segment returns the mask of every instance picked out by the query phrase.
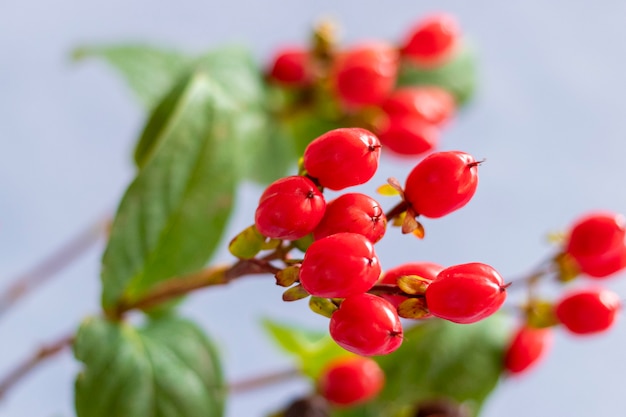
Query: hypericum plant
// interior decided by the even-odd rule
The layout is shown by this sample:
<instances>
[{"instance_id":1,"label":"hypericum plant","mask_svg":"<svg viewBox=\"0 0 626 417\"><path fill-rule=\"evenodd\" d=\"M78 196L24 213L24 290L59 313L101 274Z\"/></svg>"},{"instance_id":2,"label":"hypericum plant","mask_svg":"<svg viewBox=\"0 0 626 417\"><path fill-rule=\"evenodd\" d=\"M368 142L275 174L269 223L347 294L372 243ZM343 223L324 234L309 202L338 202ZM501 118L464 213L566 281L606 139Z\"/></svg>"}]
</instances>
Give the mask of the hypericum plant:
<instances>
[{"instance_id":1,"label":"hypericum plant","mask_svg":"<svg viewBox=\"0 0 626 417\"><path fill-rule=\"evenodd\" d=\"M474 89L474 59L453 16L437 13L417 22L400 43L373 41L345 47L339 44L328 23L315 28L311 44L280 48L267 66L258 65L244 49L225 48L195 57L155 48L118 46L79 49L75 58L99 57L118 69L151 113L134 151L137 174L123 196L110 227L102 264L102 313L85 319L76 331L39 352L0 382L0 397L35 364L70 345L81 366L74 390L77 417L223 417L226 394L295 375L283 374L254 383L228 384L224 381L220 356L212 341L199 326L178 314L183 295L253 274L266 275L268 285L284 286L283 301L307 300L311 310L328 318L328 329L318 333L270 320L264 322L265 330L298 363L296 375L311 379L311 394L287 400L274 417L377 417L476 416L502 375L523 373L548 354L554 326L582 336L610 329L622 307L619 296L601 287L574 289L553 300L540 296L540 285L549 279L564 286L578 276L604 279L626 268L625 226L623 216L605 210L586 214L572 224L556 253L523 279L507 281L492 267L479 261L445 266L415 257L394 268L376 254L376 243L398 230L409 245L426 234L422 219L437 221L469 203L477 188L481 161L462 151L437 151L440 134L447 121L469 101ZM235 236L222 237L239 183L249 179L265 186L249 226ZM376 188L381 195L397 199L392 203L349 189L373 180L382 153L391 157L414 158L414 167L402 182L394 178ZM525 302L508 310L517 312L514 325L496 313L505 302L509 288L528 288ZM230 265L212 265L209 260L220 245L227 245L234 259ZM128 320L130 311L142 314L143 324ZM7 299L14 301L22 292L12 291ZM329 200L327 190L340 192Z\"/></svg>"}]
</instances>

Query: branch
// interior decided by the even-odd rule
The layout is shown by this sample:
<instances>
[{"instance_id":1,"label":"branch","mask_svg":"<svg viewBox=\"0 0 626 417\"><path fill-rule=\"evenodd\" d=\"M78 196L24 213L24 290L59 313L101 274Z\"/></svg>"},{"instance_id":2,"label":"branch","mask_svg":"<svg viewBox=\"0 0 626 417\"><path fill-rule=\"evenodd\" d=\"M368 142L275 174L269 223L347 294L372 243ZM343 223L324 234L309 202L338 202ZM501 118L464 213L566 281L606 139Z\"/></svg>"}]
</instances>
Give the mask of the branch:
<instances>
[{"instance_id":1,"label":"branch","mask_svg":"<svg viewBox=\"0 0 626 417\"><path fill-rule=\"evenodd\" d=\"M229 393L234 394L239 394L267 386L273 384L284 382L301 376L301 372L297 369L293 368L291 369L283 370L235 382L229 384L228 389Z\"/></svg>"},{"instance_id":2,"label":"branch","mask_svg":"<svg viewBox=\"0 0 626 417\"><path fill-rule=\"evenodd\" d=\"M4 314L20 299L39 286L43 284L77 258L93 245L106 230L108 228L109 220L101 220L87 228L45 259L35 266L29 271L13 279L11 284L0 296L0 317Z\"/></svg>"},{"instance_id":3,"label":"branch","mask_svg":"<svg viewBox=\"0 0 626 417\"><path fill-rule=\"evenodd\" d=\"M0 381L0 399L1 401L8 391L17 383L29 373L44 362L57 354L73 343L74 339L74 335L67 335L49 344L44 345L38 349L35 353L19 364L3 378Z\"/></svg>"},{"instance_id":4,"label":"branch","mask_svg":"<svg viewBox=\"0 0 626 417\"><path fill-rule=\"evenodd\" d=\"M164 302L202 288L218 285L223 285L243 276L259 274L275 274L281 270L262 259L250 259L248 260L241 260L229 266L213 266L191 274L180 277L171 278L157 285L153 289L138 300L123 300L111 311L104 312L110 319L119 320L127 312L134 309L148 309Z\"/></svg>"}]
</instances>

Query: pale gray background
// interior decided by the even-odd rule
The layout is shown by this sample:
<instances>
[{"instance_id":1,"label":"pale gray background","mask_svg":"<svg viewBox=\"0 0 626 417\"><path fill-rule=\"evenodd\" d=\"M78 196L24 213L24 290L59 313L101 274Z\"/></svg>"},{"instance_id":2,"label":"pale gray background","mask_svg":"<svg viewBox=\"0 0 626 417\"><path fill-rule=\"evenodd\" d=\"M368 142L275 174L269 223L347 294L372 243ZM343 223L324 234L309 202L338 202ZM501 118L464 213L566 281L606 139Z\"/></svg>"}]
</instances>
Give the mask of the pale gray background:
<instances>
[{"instance_id":1,"label":"pale gray background","mask_svg":"<svg viewBox=\"0 0 626 417\"><path fill-rule=\"evenodd\" d=\"M196 52L231 41L249 45L262 61L278 44L304 41L314 20L331 15L343 24L346 42L367 38L399 39L414 21L429 10L446 10L456 14L481 56L481 85L476 101L446 130L442 148L460 148L489 161L481 167L480 189L468 207L444 219L425 222L429 238L422 243L393 233L378 246L383 265L390 266L413 259L427 259L446 264L476 261L491 263L508 278L518 276L547 254L546 232L562 229L583 211L599 207L625 212L626 90L626 2L556 1L529 0L522 2L470 1L327 1L305 2L232 0L228 2L122 0L96 1L61 0L0 2L0 287L114 206L133 174L130 153L145 114L118 77L101 63L70 64L68 55L79 44L138 41L172 45ZM559 332L554 350L545 365L523 379L505 381L487 404L483 417L623 415L626 330L623 322L607 335L579 340ZM305 303L283 304L271 279L250 279L225 288L195 294L183 308L217 339L224 353L226 373L231 380L289 366L289 361L264 337L258 325L258 316L285 317L323 330L326 320L309 312ZM98 310L100 245L0 320L0 375L39 344L75 327L81 318ZM77 367L68 352L34 372L0 404L0 417L72 416L72 383ZM294 383L235 397L228 405L228 417L259 417L285 403L293 395L306 391L306 383ZM261 190L248 185L240 190L238 210L231 223L230 234L251 222L255 202ZM411 164L386 160L375 182L380 184L390 175L403 179ZM625 283L613 279L609 284L626 295ZM224 252L217 258L229 260Z\"/></svg>"}]
</instances>

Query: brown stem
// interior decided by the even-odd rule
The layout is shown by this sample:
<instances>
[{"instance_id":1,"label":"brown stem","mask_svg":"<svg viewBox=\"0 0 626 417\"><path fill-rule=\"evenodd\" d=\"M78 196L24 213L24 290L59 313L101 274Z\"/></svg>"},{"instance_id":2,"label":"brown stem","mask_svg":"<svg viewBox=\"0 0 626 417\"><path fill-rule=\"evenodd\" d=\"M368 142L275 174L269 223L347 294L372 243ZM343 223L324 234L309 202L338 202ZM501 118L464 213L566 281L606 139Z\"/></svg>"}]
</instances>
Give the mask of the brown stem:
<instances>
[{"instance_id":1,"label":"brown stem","mask_svg":"<svg viewBox=\"0 0 626 417\"><path fill-rule=\"evenodd\" d=\"M386 213L385 215L388 221L390 221L394 218L398 216L409 208L409 204L405 201L402 201L399 203Z\"/></svg>"},{"instance_id":2,"label":"brown stem","mask_svg":"<svg viewBox=\"0 0 626 417\"><path fill-rule=\"evenodd\" d=\"M67 335L49 344L44 345L38 349L35 353L19 364L3 378L0 381L0 400L4 397L9 390L29 373L45 361L51 358L72 344L74 340L74 335Z\"/></svg>"},{"instance_id":3,"label":"brown stem","mask_svg":"<svg viewBox=\"0 0 626 417\"><path fill-rule=\"evenodd\" d=\"M509 280L508 285L510 289L524 288L533 287L537 285L541 279L550 274L554 272L554 260L555 256L551 255L540 263L528 273L522 276Z\"/></svg>"},{"instance_id":4,"label":"brown stem","mask_svg":"<svg viewBox=\"0 0 626 417\"><path fill-rule=\"evenodd\" d=\"M0 317L4 314L20 299L36 288L44 283L76 259L94 244L104 233L108 229L109 219L104 220L100 220L73 238L63 246L35 266L30 270L15 278L9 286L0 296Z\"/></svg>"},{"instance_id":5,"label":"brown stem","mask_svg":"<svg viewBox=\"0 0 626 417\"><path fill-rule=\"evenodd\" d=\"M288 370L279 371L243 380L234 382L229 385L228 389L231 394L239 394L273 384L284 382L301 376L300 370L294 369L286 369Z\"/></svg>"},{"instance_id":6,"label":"brown stem","mask_svg":"<svg viewBox=\"0 0 626 417\"><path fill-rule=\"evenodd\" d=\"M148 309L164 302L202 288L218 285L223 285L243 276L261 274L276 274L280 269L270 264L268 261L256 259L251 259L247 260L241 260L229 266L227 265L209 267L198 272L183 276L169 279L157 285L149 292L139 299L135 300L122 300L113 310L104 312L111 319L118 320L122 318L125 313L134 309Z\"/></svg>"},{"instance_id":7,"label":"brown stem","mask_svg":"<svg viewBox=\"0 0 626 417\"><path fill-rule=\"evenodd\" d=\"M424 294L408 294L402 291L397 285L393 284L377 284L371 288L368 292L369 293L377 295L385 294L388 295L400 295L409 298L425 298Z\"/></svg>"}]
</instances>

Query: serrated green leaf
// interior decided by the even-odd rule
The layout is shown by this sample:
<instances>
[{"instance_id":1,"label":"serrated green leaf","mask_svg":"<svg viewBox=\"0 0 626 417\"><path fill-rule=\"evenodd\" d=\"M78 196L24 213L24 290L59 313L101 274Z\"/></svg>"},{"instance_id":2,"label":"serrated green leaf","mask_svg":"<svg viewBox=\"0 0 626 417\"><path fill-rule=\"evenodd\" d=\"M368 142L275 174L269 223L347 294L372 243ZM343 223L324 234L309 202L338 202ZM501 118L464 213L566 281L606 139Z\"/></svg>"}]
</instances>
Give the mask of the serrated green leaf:
<instances>
[{"instance_id":1,"label":"serrated green leaf","mask_svg":"<svg viewBox=\"0 0 626 417\"><path fill-rule=\"evenodd\" d=\"M92 318L85 321L77 333L74 345L74 356L84 365L77 377L75 388L75 406L78 417L108 417L113 416L136 417L156 416L163 417L219 417L223 416L225 388L219 360L212 344L197 326L185 319L170 317L149 322L144 328L137 329L125 323L114 323L98 318Z\"/></svg>"},{"instance_id":2,"label":"serrated green leaf","mask_svg":"<svg viewBox=\"0 0 626 417\"><path fill-rule=\"evenodd\" d=\"M327 362L339 357L351 356L352 354L339 347L330 337L327 332L312 331L298 326L279 323L265 318L263 325L268 334L280 348L295 358L302 373L316 381Z\"/></svg>"},{"instance_id":3,"label":"serrated green leaf","mask_svg":"<svg viewBox=\"0 0 626 417\"><path fill-rule=\"evenodd\" d=\"M400 69L397 84L399 86L422 85L434 85L439 86L447 90L453 94L458 105L461 106L467 103L471 98L476 90L477 78L476 58L474 52L470 46L462 44L461 48L451 60L442 66L433 68L422 68L408 62L404 62Z\"/></svg>"},{"instance_id":4,"label":"serrated green leaf","mask_svg":"<svg viewBox=\"0 0 626 417\"><path fill-rule=\"evenodd\" d=\"M87 46L76 49L73 54L74 59L79 60L87 58L99 58L103 59L121 74L127 83L145 106L151 108L158 103L163 96L172 88L183 72L189 70L192 58L178 51L163 49L146 45L111 45L107 46Z\"/></svg>"},{"instance_id":5,"label":"serrated green leaf","mask_svg":"<svg viewBox=\"0 0 626 417\"><path fill-rule=\"evenodd\" d=\"M144 157L143 167L124 195L112 226L109 242L103 257L102 279L103 283L103 304L106 309L113 307L123 298L127 302L133 302L155 284L166 279L195 271L205 264L218 244L230 213L237 176L235 159L237 147L232 138L237 113L234 105L221 85L204 71L197 71L185 77L175 89L177 100L169 101L169 112L159 109L152 118L166 118L161 130L152 132L150 151ZM153 126L157 122L150 121L147 126Z\"/></svg>"},{"instance_id":6,"label":"serrated green leaf","mask_svg":"<svg viewBox=\"0 0 626 417\"><path fill-rule=\"evenodd\" d=\"M379 396L365 406L333 411L332 417L365 417L398 416L410 409L418 402L435 398L447 397L467 404L472 411L472 416L477 416L485 399L495 387L503 369L503 353L507 343L508 330L500 317L493 317L474 324L457 324L437 319L429 320L417 325L405 332L403 345L396 351L388 355L375 358L386 373L386 384Z\"/></svg>"}]
</instances>

